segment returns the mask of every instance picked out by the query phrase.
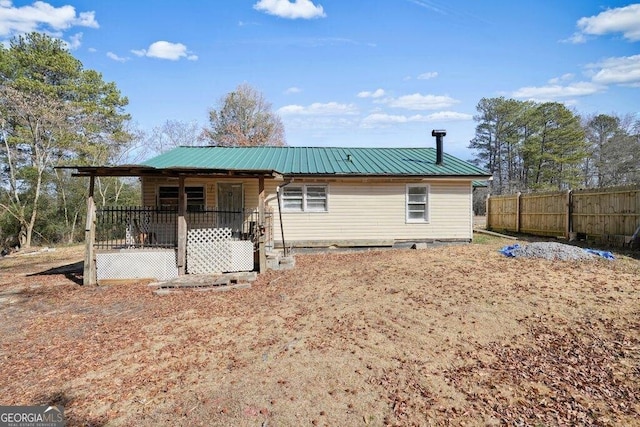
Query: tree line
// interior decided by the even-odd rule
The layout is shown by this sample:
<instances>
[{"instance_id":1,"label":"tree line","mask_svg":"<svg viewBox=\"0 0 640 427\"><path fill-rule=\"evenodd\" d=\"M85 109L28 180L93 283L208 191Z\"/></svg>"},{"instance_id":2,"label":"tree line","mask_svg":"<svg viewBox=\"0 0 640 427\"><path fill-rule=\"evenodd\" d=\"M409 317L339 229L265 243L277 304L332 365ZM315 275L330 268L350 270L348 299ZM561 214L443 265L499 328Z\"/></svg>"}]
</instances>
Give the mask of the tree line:
<instances>
[{"instance_id":1,"label":"tree line","mask_svg":"<svg viewBox=\"0 0 640 427\"><path fill-rule=\"evenodd\" d=\"M128 102L120 93L114 84L105 82L97 71L83 69L81 63L70 54L62 42L39 33L12 39L8 47L0 47L0 137L2 145L0 152L1 173L0 200L2 236L14 240L18 235L21 245L30 246L35 236L40 240L72 241L82 213L84 189L65 172L54 168L72 162L77 164L104 163L111 161L120 154L131 138L125 127L130 117L123 111ZM104 183L100 190L105 190L110 184Z\"/></svg>"},{"instance_id":2,"label":"tree line","mask_svg":"<svg viewBox=\"0 0 640 427\"><path fill-rule=\"evenodd\" d=\"M137 128L126 110L128 101L113 82L105 82L100 72L85 69L61 41L40 33L33 33L11 39L8 45L0 44L0 246L71 243L82 239L86 205L87 181L70 176L72 170L59 167L133 163L175 147L186 145L210 145L223 146L286 145L284 125L261 93L246 83L220 98L209 113L207 126L201 127L195 122L169 120L148 132ZM540 103L501 98L484 98L477 104L476 133L469 146L477 155L473 162L492 173L491 192L495 194L520 191L617 185L640 182L640 121L629 116L601 114L583 117L559 103ZM95 182L95 199L98 207L113 205L136 205L141 201L138 179L115 177L98 177Z\"/></svg>"},{"instance_id":3,"label":"tree line","mask_svg":"<svg viewBox=\"0 0 640 427\"><path fill-rule=\"evenodd\" d=\"M6 45L0 45L0 248L19 245L71 243L83 237L82 223L86 209L87 181L70 176L72 170L59 167L132 163L179 145L284 145L284 126L260 92L245 83L218 101L218 105L209 112L209 126L200 129L196 124L169 120L162 126L146 132L136 128L125 109L129 102L113 82L105 82L100 72L85 69L82 63L72 55L63 42L44 34L36 32L14 38ZM135 179L118 177L98 177L95 182L95 199L98 206L140 204L139 182Z\"/></svg>"},{"instance_id":4,"label":"tree line","mask_svg":"<svg viewBox=\"0 0 640 427\"><path fill-rule=\"evenodd\" d=\"M640 183L640 119L614 114L600 114L581 116L561 103L524 101L500 98L482 98L477 106L475 137L470 141L469 147L476 155L472 162L490 172L494 176L489 185L492 194L501 194L517 192L572 189L624 185Z\"/></svg>"}]
</instances>

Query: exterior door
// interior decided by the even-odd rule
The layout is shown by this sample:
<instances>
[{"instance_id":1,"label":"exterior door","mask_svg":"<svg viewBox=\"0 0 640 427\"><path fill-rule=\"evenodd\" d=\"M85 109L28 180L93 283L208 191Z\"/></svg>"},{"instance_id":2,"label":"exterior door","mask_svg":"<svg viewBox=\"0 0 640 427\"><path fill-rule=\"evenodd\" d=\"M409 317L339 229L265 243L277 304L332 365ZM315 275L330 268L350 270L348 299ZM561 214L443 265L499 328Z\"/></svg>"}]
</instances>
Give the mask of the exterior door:
<instances>
[{"instance_id":1,"label":"exterior door","mask_svg":"<svg viewBox=\"0 0 640 427\"><path fill-rule=\"evenodd\" d=\"M219 226L223 228L231 228L234 234L242 232L243 212L243 188L242 184L236 183L218 183L218 208L217 206L218 214Z\"/></svg>"}]
</instances>

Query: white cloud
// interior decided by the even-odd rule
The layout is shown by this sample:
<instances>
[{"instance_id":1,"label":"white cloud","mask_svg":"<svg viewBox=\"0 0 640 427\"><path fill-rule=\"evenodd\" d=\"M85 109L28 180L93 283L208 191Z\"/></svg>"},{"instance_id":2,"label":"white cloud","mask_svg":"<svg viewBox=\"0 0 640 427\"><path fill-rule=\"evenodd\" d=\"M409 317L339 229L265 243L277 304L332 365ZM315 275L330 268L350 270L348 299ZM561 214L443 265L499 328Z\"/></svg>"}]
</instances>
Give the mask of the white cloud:
<instances>
[{"instance_id":1,"label":"white cloud","mask_svg":"<svg viewBox=\"0 0 640 427\"><path fill-rule=\"evenodd\" d=\"M283 120L288 131L292 129L303 130L307 133L314 135L328 131L335 132L341 129L346 129L351 130L359 126L359 122L356 116L282 116Z\"/></svg>"},{"instance_id":2,"label":"white cloud","mask_svg":"<svg viewBox=\"0 0 640 427\"><path fill-rule=\"evenodd\" d=\"M132 50L130 51L138 56L144 56L175 61L184 57L189 60L198 60L197 56L188 51L186 46L181 43L173 43L165 41L158 41L151 44L148 49Z\"/></svg>"},{"instance_id":3,"label":"white cloud","mask_svg":"<svg viewBox=\"0 0 640 427\"><path fill-rule=\"evenodd\" d=\"M407 116L401 115L394 115L383 113L374 113L369 115L362 120L362 126L367 128L374 127L386 126L394 124L401 124L409 122L410 120Z\"/></svg>"},{"instance_id":4,"label":"white cloud","mask_svg":"<svg viewBox=\"0 0 640 427\"><path fill-rule=\"evenodd\" d=\"M626 57L614 57L605 59L599 62L586 65L586 74L591 80L569 83L575 76L570 73L549 80L547 85L522 87L510 95L515 98L526 99L541 102L561 100L566 104L577 104L576 100L571 98L586 96L605 91L608 85L618 85L634 87L640 87L640 54Z\"/></svg>"},{"instance_id":5,"label":"white cloud","mask_svg":"<svg viewBox=\"0 0 640 427\"><path fill-rule=\"evenodd\" d=\"M553 78L548 81L549 84L558 84L561 82L570 80L574 78L574 74L570 73L566 73L562 75L563 76Z\"/></svg>"},{"instance_id":6,"label":"white cloud","mask_svg":"<svg viewBox=\"0 0 640 427\"><path fill-rule=\"evenodd\" d=\"M294 94L302 92L303 91L299 88L294 86L295 87L291 87L287 89L286 89L284 93L287 94Z\"/></svg>"},{"instance_id":7,"label":"white cloud","mask_svg":"<svg viewBox=\"0 0 640 427\"><path fill-rule=\"evenodd\" d=\"M615 84L637 86L640 82L640 55L625 57L614 57L606 59L598 63L588 65L587 68L593 71L592 81L598 84Z\"/></svg>"},{"instance_id":8,"label":"white cloud","mask_svg":"<svg viewBox=\"0 0 640 427\"><path fill-rule=\"evenodd\" d=\"M384 127L396 124L400 124L420 122L428 122L459 121L468 121L473 119L473 115L449 111L444 111L426 115L417 114L415 115L393 115L385 113L374 113L369 115L362 120L362 126L366 128Z\"/></svg>"},{"instance_id":9,"label":"white cloud","mask_svg":"<svg viewBox=\"0 0 640 427\"><path fill-rule=\"evenodd\" d=\"M356 106L352 104L343 104L335 102L331 102L327 103L314 103L308 106L292 105L288 105L280 108L277 112L282 115L316 115L320 116L341 115L353 115L358 113L358 110Z\"/></svg>"},{"instance_id":10,"label":"white cloud","mask_svg":"<svg viewBox=\"0 0 640 427\"><path fill-rule=\"evenodd\" d=\"M392 107L413 110L433 110L451 107L452 106L459 102L459 101L448 96L430 95L423 95L419 93L414 93L416 94L406 95L393 99L388 99L381 101Z\"/></svg>"},{"instance_id":11,"label":"white cloud","mask_svg":"<svg viewBox=\"0 0 640 427\"><path fill-rule=\"evenodd\" d=\"M438 73L436 72L425 72L427 73L420 74L417 78L420 80L426 80L434 78L438 76Z\"/></svg>"},{"instance_id":12,"label":"white cloud","mask_svg":"<svg viewBox=\"0 0 640 427\"><path fill-rule=\"evenodd\" d=\"M584 34L577 32L567 39L559 40L564 43L581 44L587 42L587 38Z\"/></svg>"},{"instance_id":13,"label":"white cloud","mask_svg":"<svg viewBox=\"0 0 640 427\"><path fill-rule=\"evenodd\" d=\"M99 25L95 18L95 12L81 12L78 16L74 7L70 5L55 7L43 1L36 1L31 5L14 7L12 1L0 1L0 36L11 36L36 31L49 31L60 37L60 32L75 26L98 28Z\"/></svg>"},{"instance_id":14,"label":"white cloud","mask_svg":"<svg viewBox=\"0 0 640 427\"><path fill-rule=\"evenodd\" d=\"M513 98L518 98L539 101L546 101L572 97L590 95L604 90L604 87L595 83L589 82L578 82L565 85L553 84L537 87L523 87L512 93Z\"/></svg>"},{"instance_id":15,"label":"white cloud","mask_svg":"<svg viewBox=\"0 0 640 427\"><path fill-rule=\"evenodd\" d=\"M260 0L253 6L256 10L260 11L283 18L292 19L296 19L300 18L305 19L309 19L327 17L321 5L316 5L310 0L295 0L292 2L288 0Z\"/></svg>"},{"instance_id":16,"label":"white cloud","mask_svg":"<svg viewBox=\"0 0 640 427\"><path fill-rule=\"evenodd\" d=\"M575 43L583 42L586 35L599 36L612 33L622 33L625 38L630 41L640 41L640 4L632 4L619 8L609 9L594 16L580 18L577 22L578 32L570 39Z\"/></svg>"},{"instance_id":17,"label":"white cloud","mask_svg":"<svg viewBox=\"0 0 640 427\"><path fill-rule=\"evenodd\" d=\"M456 112L452 111L443 111L434 113L427 116L429 121L468 121L473 119L473 115L469 114Z\"/></svg>"},{"instance_id":18,"label":"white cloud","mask_svg":"<svg viewBox=\"0 0 640 427\"><path fill-rule=\"evenodd\" d=\"M82 32L76 34L69 37L69 42L68 40L67 44L70 50L74 50L78 49L81 45L83 34Z\"/></svg>"},{"instance_id":19,"label":"white cloud","mask_svg":"<svg viewBox=\"0 0 640 427\"><path fill-rule=\"evenodd\" d=\"M75 22L75 25L96 28L100 27L95 19L95 13L96 12L92 11L90 12L80 12L79 16Z\"/></svg>"},{"instance_id":20,"label":"white cloud","mask_svg":"<svg viewBox=\"0 0 640 427\"><path fill-rule=\"evenodd\" d=\"M385 95L385 91L384 90L379 88L372 92L370 91L363 91L358 93L356 97L363 98L379 98Z\"/></svg>"},{"instance_id":21,"label":"white cloud","mask_svg":"<svg viewBox=\"0 0 640 427\"><path fill-rule=\"evenodd\" d=\"M120 57L116 54L112 52L107 52L106 55L109 58L115 61L120 62L125 62L129 60L129 58L124 57Z\"/></svg>"}]
</instances>

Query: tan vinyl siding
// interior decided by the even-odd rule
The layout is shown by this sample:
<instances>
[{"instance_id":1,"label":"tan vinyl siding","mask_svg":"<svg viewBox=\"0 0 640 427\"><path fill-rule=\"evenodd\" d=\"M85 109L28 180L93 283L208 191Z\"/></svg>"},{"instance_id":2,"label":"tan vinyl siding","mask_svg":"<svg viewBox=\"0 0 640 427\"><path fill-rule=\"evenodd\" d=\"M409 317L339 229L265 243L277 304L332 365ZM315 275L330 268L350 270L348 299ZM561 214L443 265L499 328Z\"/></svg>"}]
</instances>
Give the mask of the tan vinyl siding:
<instances>
[{"instance_id":1,"label":"tan vinyl siding","mask_svg":"<svg viewBox=\"0 0 640 427\"><path fill-rule=\"evenodd\" d=\"M143 177L141 181L142 191L142 206L147 206L151 207L156 205L156 188L154 184L156 178Z\"/></svg>"},{"instance_id":2,"label":"tan vinyl siding","mask_svg":"<svg viewBox=\"0 0 640 427\"><path fill-rule=\"evenodd\" d=\"M445 181L363 182L351 181L323 182L319 180L315 184L328 184L328 212L283 212L283 225L286 241L343 241L360 240L365 241L388 240L451 239L468 240L472 239L471 194L471 186L469 181ZM407 223L406 218L406 183L429 184L429 223ZM269 205L277 215L277 202L274 185L267 187ZM277 220L274 225L274 235L280 237L280 231Z\"/></svg>"},{"instance_id":3,"label":"tan vinyl siding","mask_svg":"<svg viewBox=\"0 0 640 427\"><path fill-rule=\"evenodd\" d=\"M257 207L258 199L258 180L226 179L188 178L185 181L185 186L203 186L205 189L205 205L209 208L216 208L218 199L217 194L217 183L242 183L244 196L244 208L249 209ZM157 196L157 189L161 186L178 186L178 179L160 178L145 178L143 181L143 206L156 206Z\"/></svg>"},{"instance_id":4,"label":"tan vinyl siding","mask_svg":"<svg viewBox=\"0 0 640 427\"><path fill-rule=\"evenodd\" d=\"M469 180L402 180L366 181L359 179L319 180L296 180L294 185L327 185L328 212L283 212L282 219L287 243L316 241L321 242L417 240L443 239L468 240L472 238L471 184ZM243 183L245 209L256 209L258 202L258 179L214 179L199 178L186 180L186 185L206 185L206 206L215 208L217 203L217 182ZM406 221L406 186L408 183L429 185L428 201L429 223L410 223ZM276 187L284 182L265 179L266 204L274 213L273 223L275 240L281 242ZM177 181L163 178L148 178L143 181L144 205L155 206L157 187L161 185L177 185Z\"/></svg>"}]
</instances>

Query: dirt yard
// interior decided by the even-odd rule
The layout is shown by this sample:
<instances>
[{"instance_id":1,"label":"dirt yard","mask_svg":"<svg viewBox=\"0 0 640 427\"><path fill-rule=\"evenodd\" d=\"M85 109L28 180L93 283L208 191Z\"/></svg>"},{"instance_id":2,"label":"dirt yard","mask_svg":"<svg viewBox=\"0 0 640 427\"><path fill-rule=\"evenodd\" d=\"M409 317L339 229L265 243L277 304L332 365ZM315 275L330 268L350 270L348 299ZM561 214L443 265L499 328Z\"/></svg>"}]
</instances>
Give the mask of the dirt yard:
<instances>
[{"instance_id":1,"label":"dirt yard","mask_svg":"<svg viewBox=\"0 0 640 427\"><path fill-rule=\"evenodd\" d=\"M513 242L480 236L477 244L424 249L299 255L296 270L264 274L248 289L219 292L188 291L159 297L144 283L83 287L78 285L82 256L80 247L0 259L0 405L57 404L64 405L69 425L116 426L196 425L209 426L510 425L514 426L581 425L624 426L640 425L640 261L617 253L617 261L564 262L504 257L496 250Z\"/></svg>"}]
</instances>

